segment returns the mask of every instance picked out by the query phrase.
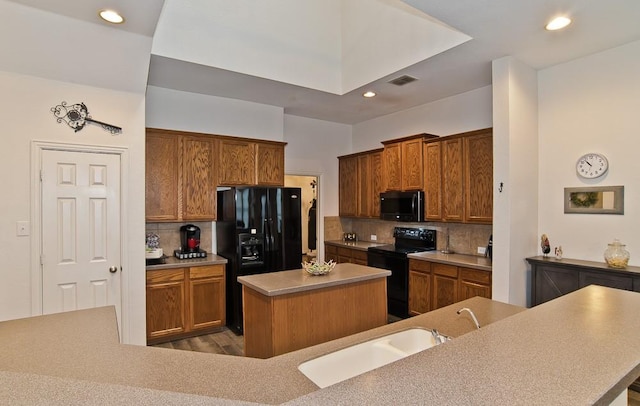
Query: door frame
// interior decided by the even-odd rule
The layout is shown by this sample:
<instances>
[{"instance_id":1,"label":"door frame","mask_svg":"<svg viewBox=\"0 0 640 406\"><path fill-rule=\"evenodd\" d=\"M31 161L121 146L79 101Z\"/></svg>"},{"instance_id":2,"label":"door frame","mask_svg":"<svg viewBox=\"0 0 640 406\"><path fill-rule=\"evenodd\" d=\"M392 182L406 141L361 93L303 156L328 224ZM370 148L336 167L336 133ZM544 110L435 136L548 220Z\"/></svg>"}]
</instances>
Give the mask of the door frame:
<instances>
[{"instance_id":1,"label":"door frame","mask_svg":"<svg viewBox=\"0 0 640 406\"><path fill-rule=\"evenodd\" d=\"M316 208L317 222L317 259L320 261L324 261L324 209L322 202L322 190L324 190L324 176L322 173L310 171L298 171L294 170L291 172L285 173L286 176L293 176L316 177L318 183L316 191L316 200L317 204Z\"/></svg>"},{"instance_id":2,"label":"door frame","mask_svg":"<svg viewBox=\"0 0 640 406\"><path fill-rule=\"evenodd\" d=\"M43 283L42 266L40 262L40 256L42 252L42 223L41 186L40 175L42 168L42 156L44 151L62 151L82 153L96 153L118 155L120 159L120 219L121 225L120 229L121 289L121 318L119 322L121 342L128 342L130 333L128 324L129 316L129 288L130 284L129 277L130 272L127 248L127 231L124 226L127 222L128 213L124 208L128 207L129 152L127 147L67 143L33 140L31 144L31 215L30 258L31 264L30 268L31 292L31 316L43 315L43 305L42 301L43 289Z\"/></svg>"}]
</instances>

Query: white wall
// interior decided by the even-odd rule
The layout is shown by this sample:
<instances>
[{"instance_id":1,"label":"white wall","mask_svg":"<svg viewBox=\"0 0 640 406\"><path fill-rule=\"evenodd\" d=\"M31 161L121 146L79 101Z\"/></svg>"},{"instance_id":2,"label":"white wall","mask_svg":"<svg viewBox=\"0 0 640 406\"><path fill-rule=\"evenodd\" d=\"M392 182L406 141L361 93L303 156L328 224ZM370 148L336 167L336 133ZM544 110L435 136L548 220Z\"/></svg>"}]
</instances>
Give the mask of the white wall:
<instances>
[{"instance_id":1,"label":"white wall","mask_svg":"<svg viewBox=\"0 0 640 406\"><path fill-rule=\"evenodd\" d=\"M123 292L130 311L123 327L123 339L127 342L141 344L146 343L145 310L144 214L144 117L145 103L143 94L122 92L49 80L6 72L0 72L0 94L5 96L0 101L0 127L2 135L2 147L0 151L0 177L4 196L0 201L0 260L3 265L0 269L0 320L26 317L37 314L36 309L32 309L31 262L31 247L30 237L16 237L16 221L31 221L32 196L31 191L32 180L35 175L31 173L31 141L36 140L91 145L118 146L128 148L130 160L129 167L128 189L123 191L128 197L128 205L122 208L128 220L123 226L129 245L124 255L129 261L122 264L130 290ZM114 137L99 126L89 125L77 133L64 124L58 124L49 109L63 101L70 103L85 102L94 118L123 128L123 134Z\"/></svg>"},{"instance_id":2,"label":"white wall","mask_svg":"<svg viewBox=\"0 0 640 406\"><path fill-rule=\"evenodd\" d=\"M491 86L485 87L416 107L353 125L353 153L382 147L381 141L422 133L428 133L438 135L449 135L484 128L492 127L492 91Z\"/></svg>"},{"instance_id":3,"label":"white wall","mask_svg":"<svg viewBox=\"0 0 640 406\"><path fill-rule=\"evenodd\" d=\"M538 156L537 103L537 75L536 71L511 57L505 57L493 62L493 113L494 187L493 228L492 295L494 299L523 306L527 305L527 295L529 291L527 268L524 258L535 255L537 246Z\"/></svg>"},{"instance_id":4,"label":"white wall","mask_svg":"<svg viewBox=\"0 0 640 406\"><path fill-rule=\"evenodd\" d=\"M146 127L234 136L279 141L283 141L283 108L279 107L231 99L205 95L149 86L147 92Z\"/></svg>"},{"instance_id":5,"label":"white wall","mask_svg":"<svg viewBox=\"0 0 640 406\"><path fill-rule=\"evenodd\" d=\"M540 171L538 208L539 212L538 232L548 234L552 246L562 245L565 257L603 262L603 251L614 238L620 239L631 253L630 264L640 266L640 238L637 233L640 220L637 203L640 199L640 163L638 157L640 126L639 114L640 100L640 40L632 43L560 65L539 72L539 129ZM623 185L625 189L625 215L563 214L563 188L568 187L591 186ZM606 155L610 164L610 170L604 177L591 181L582 180L576 175L575 164L578 157L587 152L600 152Z\"/></svg>"}]
</instances>

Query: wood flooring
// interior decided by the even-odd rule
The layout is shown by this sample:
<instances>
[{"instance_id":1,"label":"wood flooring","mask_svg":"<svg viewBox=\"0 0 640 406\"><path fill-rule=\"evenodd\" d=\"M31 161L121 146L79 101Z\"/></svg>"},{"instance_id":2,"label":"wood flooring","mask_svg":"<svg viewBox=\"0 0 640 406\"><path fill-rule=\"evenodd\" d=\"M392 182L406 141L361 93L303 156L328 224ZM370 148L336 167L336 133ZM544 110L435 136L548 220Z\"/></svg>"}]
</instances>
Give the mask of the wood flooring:
<instances>
[{"instance_id":1,"label":"wood flooring","mask_svg":"<svg viewBox=\"0 0 640 406\"><path fill-rule=\"evenodd\" d=\"M207 353L222 354L237 356L244 356L244 348L243 336L239 336L224 326L222 331L215 333L154 345L155 347L159 347L180 350L194 351ZM628 392L628 406L640 406L640 393L630 390Z\"/></svg>"}]
</instances>

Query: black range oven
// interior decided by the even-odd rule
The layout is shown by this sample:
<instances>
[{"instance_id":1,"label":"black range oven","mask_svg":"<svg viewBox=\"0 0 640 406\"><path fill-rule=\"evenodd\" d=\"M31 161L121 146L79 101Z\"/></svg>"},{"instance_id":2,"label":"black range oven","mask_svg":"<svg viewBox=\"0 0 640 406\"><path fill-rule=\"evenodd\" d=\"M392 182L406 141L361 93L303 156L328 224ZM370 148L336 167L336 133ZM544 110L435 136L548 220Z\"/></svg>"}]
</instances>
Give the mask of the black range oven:
<instances>
[{"instance_id":1,"label":"black range oven","mask_svg":"<svg viewBox=\"0 0 640 406\"><path fill-rule=\"evenodd\" d=\"M389 270L393 273L387 278L387 297L388 313L398 317L408 318L408 283L409 261L407 255L412 253L436 250L436 231L431 229L395 227L394 232L395 244L385 245L368 248L367 260L368 266Z\"/></svg>"}]
</instances>

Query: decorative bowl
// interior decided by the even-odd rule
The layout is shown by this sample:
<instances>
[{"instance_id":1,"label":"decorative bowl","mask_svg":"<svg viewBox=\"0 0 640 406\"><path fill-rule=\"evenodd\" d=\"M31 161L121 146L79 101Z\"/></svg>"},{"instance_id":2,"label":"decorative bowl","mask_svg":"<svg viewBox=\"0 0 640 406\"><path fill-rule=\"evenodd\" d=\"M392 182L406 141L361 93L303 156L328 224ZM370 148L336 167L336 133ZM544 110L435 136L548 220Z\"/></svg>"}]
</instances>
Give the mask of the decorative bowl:
<instances>
[{"instance_id":1,"label":"decorative bowl","mask_svg":"<svg viewBox=\"0 0 640 406\"><path fill-rule=\"evenodd\" d=\"M329 273L335 267L336 263L332 260L328 262L324 263L320 263L315 260L310 262L302 262L302 265L305 271L312 275L324 275Z\"/></svg>"}]
</instances>

